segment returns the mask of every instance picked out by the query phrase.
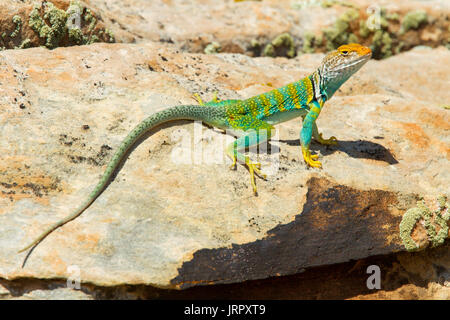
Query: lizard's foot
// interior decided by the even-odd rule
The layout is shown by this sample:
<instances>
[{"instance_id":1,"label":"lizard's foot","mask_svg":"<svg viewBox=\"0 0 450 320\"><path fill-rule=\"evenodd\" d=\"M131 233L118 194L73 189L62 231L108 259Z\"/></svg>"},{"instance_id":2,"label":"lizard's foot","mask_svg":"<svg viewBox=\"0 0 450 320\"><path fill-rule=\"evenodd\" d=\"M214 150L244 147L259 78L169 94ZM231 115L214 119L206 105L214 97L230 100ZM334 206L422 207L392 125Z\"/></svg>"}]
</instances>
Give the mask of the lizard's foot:
<instances>
[{"instance_id":1,"label":"lizard's foot","mask_svg":"<svg viewBox=\"0 0 450 320\"><path fill-rule=\"evenodd\" d=\"M205 103L201 98L199 94L195 93L194 92L193 96L201 106L215 103L219 103L220 101L217 96L218 92L216 90L213 94L213 99Z\"/></svg>"},{"instance_id":2,"label":"lizard's foot","mask_svg":"<svg viewBox=\"0 0 450 320\"><path fill-rule=\"evenodd\" d=\"M217 96L218 92L216 91L214 91L213 95L213 99L209 102L218 103L220 102L220 100Z\"/></svg>"},{"instance_id":3,"label":"lizard's foot","mask_svg":"<svg viewBox=\"0 0 450 320\"><path fill-rule=\"evenodd\" d=\"M254 174L256 173L256 174L264 179L266 179L267 176L260 171L261 167L261 164L259 163L253 163L248 160L247 159L246 163L249 169L252 187L253 187L254 194L257 195L257 190L255 182L255 178Z\"/></svg>"},{"instance_id":4,"label":"lizard's foot","mask_svg":"<svg viewBox=\"0 0 450 320\"><path fill-rule=\"evenodd\" d=\"M303 157L305 161L309 166L319 168L322 166L321 162L316 159L318 159L318 155L313 155L311 154L309 149L303 148L302 147L302 151Z\"/></svg>"},{"instance_id":5,"label":"lizard's foot","mask_svg":"<svg viewBox=\"0 0 450 320\"><path fill-rule=\"evenodd\" d=\"M194 92L193 96L195 100L198 100L196 101L200 104L198 105L205 105L205 104L201 98L199 94L195 93Z\"/></svg>"},{"instance_id":6,"label":"lizard's foot","mask_svg":"<svg viewBox=\"0 0 450 320\"><path fill-rule=\"evenodd\" d=\"M230 167L231 170L235 170L236 168L237 157L235 155L233 158L233 162L231 166Z\"/></svg>"},{"instance_id":7,"label":"lizard's foot","mask_svg":"<svg viewBox=\"0 0 450 320\"><path fill-rule=\"evenodd\" d=\"M325 145L338 145L337 138L333 136L328 139L323 139L322 134L323 133L319 133L319 137L315 140L319 143Z\"/></svg>"},{"instance_id":8,"label":"lizard's foot","mask_svg":"<svg viewBox=\"0 0 450 320\"><path fill-rule=\"evenodd\" d=\"M251 163L251 164L253 167L254 172L259 176L264 179L267 179L267 175L261 172L261 164L259 163Z\"/></svg>"}]
</instances>

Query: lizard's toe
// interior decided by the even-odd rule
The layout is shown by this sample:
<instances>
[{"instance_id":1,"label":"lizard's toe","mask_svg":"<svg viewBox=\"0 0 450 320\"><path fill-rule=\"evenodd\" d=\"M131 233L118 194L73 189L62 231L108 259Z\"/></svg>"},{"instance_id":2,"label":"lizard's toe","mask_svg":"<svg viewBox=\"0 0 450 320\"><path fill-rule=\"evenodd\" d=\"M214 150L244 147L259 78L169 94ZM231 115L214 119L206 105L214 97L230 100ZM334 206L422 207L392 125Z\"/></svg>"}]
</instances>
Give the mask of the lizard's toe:
<instances>
[{"instance_id":1,"label":"lizard's toe","mask_svg":"<svg viewBox=\"0 0 450 320\"><path fill-rule=\"evenodd\" d=\"M308 149L303 149L302 147L302 152L304 160L308 165L312 167L319 168L322 166L321 162L316 159L318 159L318 155L312 155Z\"/></svg>"},{"instance_id":2,"label":"lizard's toe","mask_svg":"<svg viewBox=\"0 0 450 320\"><path fill-rule=\"evenodd\" d=\"M335 136L333 136L328 139L323 139L322 133L319 133L319 138L317 140L320 144L327 145L336 145L338 144L337 139Z\"/></svg>"}]
</instances>

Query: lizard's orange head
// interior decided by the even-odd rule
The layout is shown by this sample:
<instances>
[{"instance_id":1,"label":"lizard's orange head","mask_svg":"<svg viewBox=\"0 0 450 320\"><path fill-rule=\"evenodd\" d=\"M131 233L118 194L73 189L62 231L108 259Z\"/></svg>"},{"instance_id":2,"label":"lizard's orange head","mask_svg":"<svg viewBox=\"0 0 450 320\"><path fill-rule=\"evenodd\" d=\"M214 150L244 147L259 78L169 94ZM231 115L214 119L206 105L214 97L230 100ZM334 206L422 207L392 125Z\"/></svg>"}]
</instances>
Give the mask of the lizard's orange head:
<instances>
[{"instance_id":1,"label":"lizard's orange head","mask_svg":"<svg viewBox=\"0 0 450 320\"><path fill-rule=\"evenodd\" d=\"M370 58L372 53L370 48L354 43L343 45L326 55L319 70L323 87L327 89L327 93L329 97L352 75L360 69Z\"/></svg>"},{"instance_id":2,"label":"lizard's orange head","mask_svg":"<svg viewBox=\"0 0 450 320\"><path fill-rule=\"evenodd\" d=\"M352 44L343 45L339 47L336 51L337 51L339 55L344 56L353 55L358 56L362 56L371 55L371 49L367 47L354 43L350 43Z\"/></svg>"},{"instance_id":3,"label":"lizard's orange head","mask_svg":"<svg viewBox=\"0 0 450 320\"><path fill-rule=\"evenodd\" d=\"M359 44L351 43L352 44L342 45L337 49L329 53L323 60L322 64L324 71L333 72L337 72L341 73L348 72L353 69L355 73L363 64L369 60L371 56L371 52L370 48L363 46Z\"/></svg>"}]
</instances>

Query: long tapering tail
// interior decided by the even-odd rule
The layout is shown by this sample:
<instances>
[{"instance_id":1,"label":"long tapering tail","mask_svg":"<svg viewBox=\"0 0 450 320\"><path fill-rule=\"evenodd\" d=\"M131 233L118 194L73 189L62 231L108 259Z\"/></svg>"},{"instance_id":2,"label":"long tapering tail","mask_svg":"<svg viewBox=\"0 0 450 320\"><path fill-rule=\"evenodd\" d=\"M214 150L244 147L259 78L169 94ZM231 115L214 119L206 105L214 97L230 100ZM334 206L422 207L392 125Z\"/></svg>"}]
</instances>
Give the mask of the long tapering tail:
<instances>
[{"instance_id":1,"label":"long tapering tail","mask_svg":"<svg viewBox=\"0 0 450 320\"><path fill-rule=\"evenodd\" d=\"M103 175L98 183L85 202L71 214L47 228L42 234L31 243L19 251L19 253L23 252L31 248L23 261L22 268L24 267L27 260L35 247L54 231L65 224L73 220L82 214L96 199L107 187L123 159L133 145L151 129L159 125L170 121L179 120L196 120L207 121L219 116L218 113L220 110L214 107L193 105L180 105L156 113L148 117L132 130L122 142L119 148L110 161Z\"/></svg>"}]
</instances>

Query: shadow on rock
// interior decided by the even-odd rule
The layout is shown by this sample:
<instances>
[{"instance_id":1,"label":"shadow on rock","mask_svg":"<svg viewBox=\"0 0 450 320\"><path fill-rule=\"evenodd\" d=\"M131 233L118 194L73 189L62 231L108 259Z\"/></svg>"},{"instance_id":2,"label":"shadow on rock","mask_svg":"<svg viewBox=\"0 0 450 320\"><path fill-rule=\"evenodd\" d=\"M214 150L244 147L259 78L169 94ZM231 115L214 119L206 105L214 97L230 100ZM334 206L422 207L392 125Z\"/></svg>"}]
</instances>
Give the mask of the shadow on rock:
<instances>
[{"instance_id":1,"label":"shadow on rock","mask_svg":"<svg viewBox=\"0 0 450 320\"><path fill-rule=\"evenodd\" d=\"M347 141L339 140L338 145L334 146L327 146L321 145L313 141L311 145L311 150L320 150L321 154L325 156L333 153L339 150L354 158L361 158L387 162L387 163L391 165L399 163L394 157L391 152L382 145L371 141L362 140L352 141ZM280 142L286 143L289 145L295 145L300 146L299 138L295 140L280 140Z\"/></svg>"}]
</instances>

